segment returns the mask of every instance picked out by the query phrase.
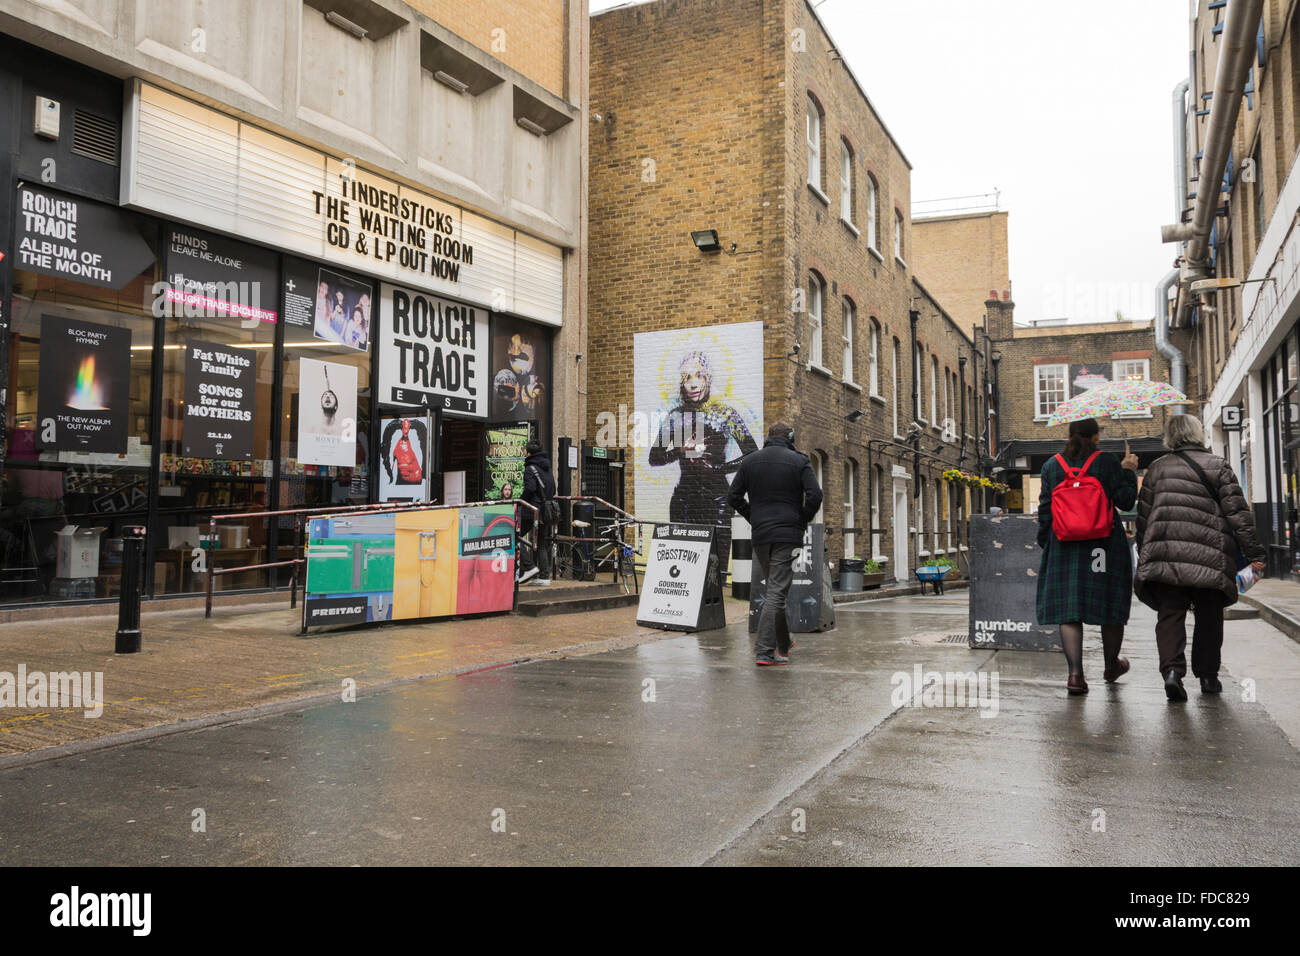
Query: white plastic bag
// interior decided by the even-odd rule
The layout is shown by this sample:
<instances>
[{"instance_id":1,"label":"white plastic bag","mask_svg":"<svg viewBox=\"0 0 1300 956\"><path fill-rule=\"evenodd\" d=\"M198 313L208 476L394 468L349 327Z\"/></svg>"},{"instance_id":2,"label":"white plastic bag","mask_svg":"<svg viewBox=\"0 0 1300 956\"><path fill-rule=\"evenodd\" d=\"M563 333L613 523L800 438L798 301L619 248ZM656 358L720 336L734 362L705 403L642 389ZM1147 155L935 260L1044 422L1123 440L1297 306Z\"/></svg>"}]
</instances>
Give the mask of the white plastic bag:
<instances>
[{"instance_id":1,"label":"white plastic bag","mask_svg":"<svg viewBox=\"0 0 1300 956\"><path fill-rule=\"evenodd\" d=\"M1238 591L1243 594L1249 590L1259 579L1259 578L1253 566L1249 564L1237 572L1236 576Z\"/></svg>"}]
</instances>

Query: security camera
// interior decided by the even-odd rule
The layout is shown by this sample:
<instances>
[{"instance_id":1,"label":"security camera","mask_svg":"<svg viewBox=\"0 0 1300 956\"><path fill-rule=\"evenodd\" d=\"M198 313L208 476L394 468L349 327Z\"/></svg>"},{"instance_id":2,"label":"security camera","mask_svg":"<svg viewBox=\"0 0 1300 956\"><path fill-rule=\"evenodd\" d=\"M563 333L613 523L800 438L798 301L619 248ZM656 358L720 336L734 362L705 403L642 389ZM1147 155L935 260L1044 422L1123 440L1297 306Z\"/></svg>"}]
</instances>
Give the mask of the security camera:
<instances>
[{"instance_id":1,"label":"security camera","mask_svg":"<svg viewBox=\"0 0 1300 956\"><path fill-rule=\"evenodd\" d=\"M793 346L793 354L798 355L800 351L800 345L796 342Z\"/></svg>"},{"instance_id":2,"label":"security camera","mask_svg":"<svg viewBox=\"0 0 1300 956\"><path fill-rule=\"evenodd\" d=\"M908 426L909 434L921 432L923 430L921 425L918 421L914 420Z\"/></svg>"},{"instance_id":3,"label":"security camera","mask_svg":"<svg viewBox=\"0 0 1300 956\"><path fill-rule=\"evenodd\" d=\"M575 353L575 362L579 362L583 359L584 355L583 353Z\"/></svg>"}]
</instances>

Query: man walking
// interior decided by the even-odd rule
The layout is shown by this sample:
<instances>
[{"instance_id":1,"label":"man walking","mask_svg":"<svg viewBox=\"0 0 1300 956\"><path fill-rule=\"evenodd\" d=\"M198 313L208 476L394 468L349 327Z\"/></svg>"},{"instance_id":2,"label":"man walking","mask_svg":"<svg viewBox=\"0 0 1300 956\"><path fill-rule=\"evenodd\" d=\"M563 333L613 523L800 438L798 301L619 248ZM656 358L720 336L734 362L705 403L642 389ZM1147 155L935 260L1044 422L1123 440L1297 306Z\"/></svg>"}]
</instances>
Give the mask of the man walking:
<instances>
[{"instance_id":1,"label":"man walking","mask_svg":"<svg viewBox=\"0 0 1300 956\"><path fill-rule=\"evenodd\" d=\"M526 444L526 452L523 500L537 508L539 514L537 539L536 564L523 570L518 579L522 584L540 573L535 583L540 586L550 586L552 573L550 548L555 530L555 523L547 520L548 502L552 502L549 510L555 510L556 483L552 474L549 456L535 439ZM522 513L520 535L526 534L532 528L533 514L530 509L520 509Z\"/></svg>"},{"instance_id":2,"label":"man walking","mask_svg":"<svg viewBox=\"0 0 1300 956\"><path fill-rule=\"evenodd\" d=\"M785 611L787 596L792 583L794 552L802 546L806 527L821 507L823 496L808 458L794 449L792 426L779 422L770 427L764 448L743 458L731 484L729 498L731 506L752 525L753 558L757 564L759 577L765 580L765 593L756 636L756 666L786 665L792 644Z\"/></svg>"}]
</instances>

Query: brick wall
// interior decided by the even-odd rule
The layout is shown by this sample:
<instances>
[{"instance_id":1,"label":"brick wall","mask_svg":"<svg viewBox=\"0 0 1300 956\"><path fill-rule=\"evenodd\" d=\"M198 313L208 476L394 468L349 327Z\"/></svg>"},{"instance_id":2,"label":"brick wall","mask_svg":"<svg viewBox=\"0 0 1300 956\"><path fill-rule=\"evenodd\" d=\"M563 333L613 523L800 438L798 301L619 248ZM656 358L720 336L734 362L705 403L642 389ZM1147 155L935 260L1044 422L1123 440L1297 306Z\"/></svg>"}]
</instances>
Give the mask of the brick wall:
<instances>
[{"instance_id":1,"label":"brick wall","mask_svg":"<svg viewBox=\"0 0 1300 956\"><path fill-rule=\"evenodd\" d=\"M925 383L939 361L938 397L957 375L959 355L971 347L950 316L915 280L907 260L911 247L909 163L843 62L828 52L834 46L805 0L663 0L598 14L592 21L592 110L603 118L593 128L591 160L589 434L599 434L599 416L632 403L634 333L758 320L764 323L764 354L751 356L752 368L764 375L763 421L793 423L798 446L821 465L832 559L845 554L844 528L857 528L850 551L868 557L872 465L883 470L877 554L892 558L895 523L905 535L916 521L894 521L892 467L904 468L908 496L924 481L929 502L939 486L938 475L961 454L960 436L943 443L940 422L925 422L920 462L911 450L883 447L895 440L894 406L898 402L898 435L905 438L912 419L913 343L921 342ZM806 113L810 92L820 108L822 174L820 191L809 188ZM851 222L841 221L841 145L847 141L853 153ZM717 229L724 252L701 254L689 240L694 229ZM877 251L867 245L868 176L877 183ZM821 355L814 355L812 277L821 282ZM854 314L852 365L846 370L843 344L846 316ZM878 329L876 396L871 395L870 332ZM894 255L895 210L903 222L902 258ZM909 564L915 564L919 541L909 538ZM898 378L893 375L894 341L898 341ZM966 467L974 469L974 449L968 445ZM914 336L910 311L919 314ZM845 504L854 501L851 524Z\"/></svg>"},{"instance_id":2,"label":"brick wall","mask_svg":"<svg viewBox=\"0 0 1300 956\"><path fill-rule=\"evenodd\" d=\"M984 313L983 304L990 290L1009 290L1011 286L1008 249L1008 212L1001 211L921 218L912 222L913 249L909 262L938 299L943 302L955 319L970 333L981 324Z\"/></svg>"},{"instance_id":3,"label":"brick wall","mask_svg":"<svg viewBox=\"0 0 1300 956\"><path fill-rule=\"evenodd\" d=\"M1114 360L1148 358L1150 380L1168 382L1169 363L1155 348L1153 325L1149 323L1116 323L1068 326L1068 330L1016 328L1012 339L994 340L992 344L1001 355L998 380L1001 441L1016 439L1031 440L1058 439L1063 443L1067 437L1068 425L1047 426L1036 418L1035 391L1035 366L1048 364L1089 365L1110 371ZM1174 407L1171 413L1159 408L1151 418L1129 418L1120 423L1109 420L1102 421L1104 436L1158 437L1162 432L1166 414L1183 412L1182 407Z\"/></svg>"}]
</instances>

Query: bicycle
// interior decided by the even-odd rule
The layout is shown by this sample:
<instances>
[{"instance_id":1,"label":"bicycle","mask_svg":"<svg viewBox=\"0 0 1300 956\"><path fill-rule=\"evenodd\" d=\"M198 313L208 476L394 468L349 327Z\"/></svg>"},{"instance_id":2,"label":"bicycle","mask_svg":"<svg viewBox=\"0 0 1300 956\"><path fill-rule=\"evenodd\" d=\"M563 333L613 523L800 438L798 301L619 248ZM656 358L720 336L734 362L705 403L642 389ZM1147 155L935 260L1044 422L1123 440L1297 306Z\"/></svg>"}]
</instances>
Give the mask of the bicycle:
<instances>
[{"instance_id":1,"label":"bicycle","mask_svg":"<svg viewBox=\"0 0 1300 956\"><path fill-rule=\"evenodd\" d=\"M593 580L601 571L611 571L614 585L621 584L625 594L639 592L636 560L641 554L638 524L633 518L616 518L602 519L608 523L586 547L587 580ZM628 528L634 528L635 545L630 545L624 540L623 533ZM576 519L573 523L575 528L590 528L590 523Z\"/></svg>"},{"instance_id":2,"label":"bicycle","mask_svg":"<svg viewBox=\"0 0 1300 956\"><path fill-rule=\"evenodd\" d=\"M566 580L579 581L586 580L586 559L571 543L552 539L550 543L550 551L552 574L552 580ZM520 566L540 566L537 561L537 555L532 541L521 536L517 541L518 559Z\"/></svg>"}]
</instances>

